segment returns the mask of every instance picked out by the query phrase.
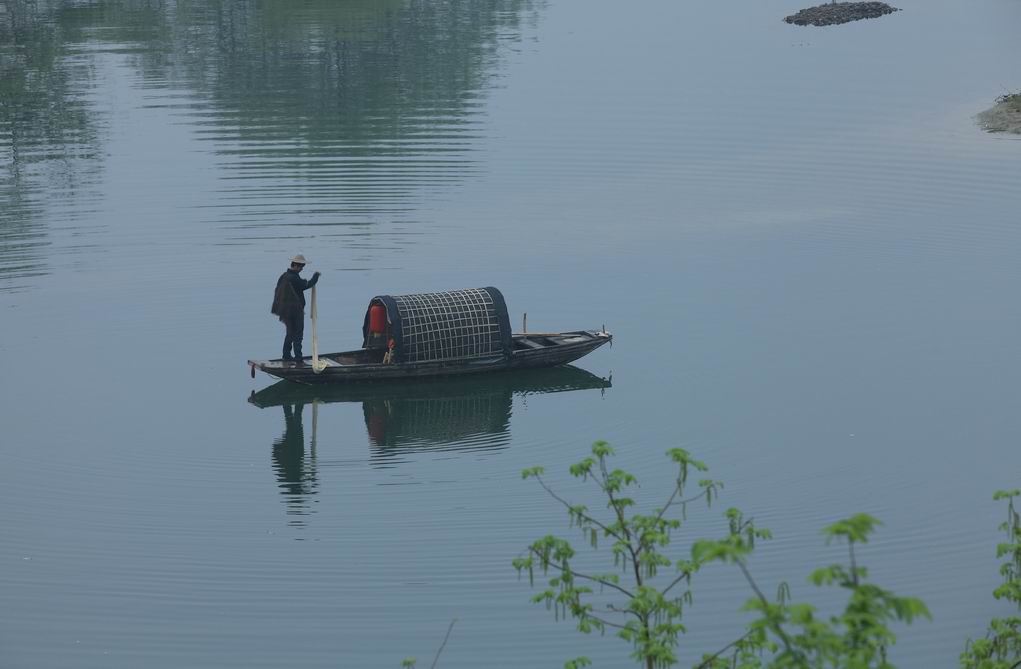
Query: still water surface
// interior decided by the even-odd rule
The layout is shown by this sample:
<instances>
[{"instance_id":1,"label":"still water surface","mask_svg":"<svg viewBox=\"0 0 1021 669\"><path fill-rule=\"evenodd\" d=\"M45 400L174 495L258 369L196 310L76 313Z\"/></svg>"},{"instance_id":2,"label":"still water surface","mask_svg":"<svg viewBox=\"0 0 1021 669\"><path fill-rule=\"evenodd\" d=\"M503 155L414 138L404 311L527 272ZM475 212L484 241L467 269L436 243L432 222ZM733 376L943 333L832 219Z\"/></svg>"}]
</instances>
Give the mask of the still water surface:
<instances>
[{"instance_id":1,"label":"still water surface","mask_svg":"<svg viewBox=\"0 0 1021 669\"><path fill-rule=\"evenodd\" d=\"M556 667L582 653L603 667L628 666L627 648L614 638L584 637L533 604L509 563L537 535L570 532L557 506L518 474L541 463L556 486L591 503L565 472L594 439L610 439L652 503L670 478L662 452L677 445L694 451L726 485L721 505L692 517L676 548L680 556L694 537L723 535L725 505L738 505L775 532L751 565L767 589L789 580L796 599L834 603L805 582L811 568L844 558L820 539L819 528L854 511L876 514L886 525L863 553L877 582L927 601L936 619L902 630L893 658L904 667L952 667L965 639L1002 611L992 599L999 508L990 495L1021 480L1018 334L1021 142L980 132L971 118L1018 81L1017 3L906 0L892 17L827 29L795 28L779 20L799 7L779 2L427 1L0 2L0 352L3 358L0 498L0 667L394 667L409 654L429 662L453 617L457 622L440 667ZM320 334L327 350L358 346L364 307L373 294L494 285L503 289L515 321L527 310L531 329L613 329L617 340L570 369L535 375L316 396L288 393L247 375L245 358L275 356L283 330L267 312L275 279L296 251L322 272ZM682 651L686 664L737 636L747 587L721 566L699 576Z\"/></svg>"}]
</instances>

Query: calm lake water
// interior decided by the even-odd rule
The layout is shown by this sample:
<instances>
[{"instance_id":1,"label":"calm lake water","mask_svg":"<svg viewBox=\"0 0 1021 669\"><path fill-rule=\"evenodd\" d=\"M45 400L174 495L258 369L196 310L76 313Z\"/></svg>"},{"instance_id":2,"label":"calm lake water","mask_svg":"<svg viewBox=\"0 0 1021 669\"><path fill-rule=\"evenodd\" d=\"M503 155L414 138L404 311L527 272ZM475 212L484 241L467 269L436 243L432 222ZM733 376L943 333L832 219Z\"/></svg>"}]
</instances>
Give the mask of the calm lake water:
<instances>
[{"instance_id":1,"label":"calm lake water","mask_svg":"<svg viewBox=\"0 0 1021 669\"><path fill-rule=\"evenodd\" d=\"M528 600L534 592L509 564L533 538L552 532L574 538L560 509L519 471L540 463L563 494L593 503L566 473L597 438L611 441L651 507L671 480L663 452L676 445L692 450L726 486L720 505L693 512L674 549L681 557L696 537L724 535L723 509L736 504L774 532L750 564L767 591L788 580L795 598L828 608L841 600L806 583L812 568L844 559L845 550L823 542L820 528L855 511L874 514L886 524L862 554L876 582L927 601L935 619L900 629L893 661L904 667L953 667L965 641L1006 610L992 599L1001 508L992 491L1021 484L1020 142L978 130L972 116L1021 83L1018 3L903 0L896 15L823 30L782 24L797 2L453 0L0 2L0 418L0 665L6 668L395 667L408 655L428 666L452 619L458 619L439 667L554 667L585 653L600 667L631 666L623 641L580 634ZM569 369L519 376L313 395L272 389L269 377L249 379L246 358L277 356L284 329L268 313L275 278L299 251L320 271L320 337L328 351L357 347L365 306L377 294L495 285L503 290L516 324L527 310L530 330L608 327L617 340ZM748 590L737 572L719 565L700 574L681 652L686 665L739 635Z\"/></svg>"}]
</instances>

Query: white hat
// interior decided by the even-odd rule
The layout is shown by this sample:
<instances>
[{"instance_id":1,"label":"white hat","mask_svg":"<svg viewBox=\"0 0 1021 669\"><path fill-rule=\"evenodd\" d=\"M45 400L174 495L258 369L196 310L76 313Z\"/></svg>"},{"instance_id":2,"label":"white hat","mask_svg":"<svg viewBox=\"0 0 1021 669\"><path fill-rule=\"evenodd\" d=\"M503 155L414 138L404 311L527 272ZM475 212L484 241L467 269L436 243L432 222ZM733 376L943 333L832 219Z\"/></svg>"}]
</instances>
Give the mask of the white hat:
<instances>
[{"instance_id":1,"label":"white hat","mask_svg":"<svg viewBox=\"0 0 1021 669\"><path fill-rule=\"evenodd\" d=\"M293 264L305 265L309 263L308 262L303 255L299 254L292 258L290 262Z\"/></svg>"}]
</instances>

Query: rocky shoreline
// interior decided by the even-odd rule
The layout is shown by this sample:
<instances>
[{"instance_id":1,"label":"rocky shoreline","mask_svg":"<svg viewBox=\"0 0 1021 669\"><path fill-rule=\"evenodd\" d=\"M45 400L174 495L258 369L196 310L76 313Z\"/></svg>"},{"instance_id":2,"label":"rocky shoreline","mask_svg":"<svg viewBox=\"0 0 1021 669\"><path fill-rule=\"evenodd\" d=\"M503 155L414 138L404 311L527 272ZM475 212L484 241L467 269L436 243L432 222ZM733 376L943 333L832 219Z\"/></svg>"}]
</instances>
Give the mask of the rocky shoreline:
<instances>
[{"instance_id":1,"label":"rocky shoreline","mask_svg":"<svg viewBox=\"0 0 1021 669\"><path fill-rule=\"evenodd\" d=\"M900 10L882 2L837 2L821 5L801 10L795 14L785 17L784 21L790 24L799 25L828 26L866 19L877 18Z\"/></svg>"},{"instance_id":2,"label":"rocky shoreline","mask_svg":"<svg viewBox=\"0 0 1021 669\"><path fill-rule=\"evenodd\" d=\"M991 108L977 115L977 119L982 127L988 132L1005 132L1015 134L1021 134L1021 94L1008 94L997 99L997 104Z\"/></svg>"}]
</instances>

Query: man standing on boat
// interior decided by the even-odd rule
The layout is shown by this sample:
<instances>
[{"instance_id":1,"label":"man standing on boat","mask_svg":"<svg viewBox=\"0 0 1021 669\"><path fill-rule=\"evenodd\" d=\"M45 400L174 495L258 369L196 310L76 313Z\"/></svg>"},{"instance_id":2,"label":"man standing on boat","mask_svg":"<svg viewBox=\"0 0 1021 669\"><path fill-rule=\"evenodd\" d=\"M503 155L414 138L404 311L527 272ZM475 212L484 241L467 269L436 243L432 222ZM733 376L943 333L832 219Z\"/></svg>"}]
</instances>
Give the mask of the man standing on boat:
<instances>
[{"instance_id":1,"label":"man standing on boat","mask_svg":"<svg viewBox=\"0 0 1021 669\"><path fill-rule=\"evenodd\" d=\"M314 272L312 278L307 280L300 277L300 273L307 263L305 257L300 254L291 259L290 267L279 278L276 287L271 311L286 327L282 356L284 360L294 360L299 365L303 365L302 344L303 337L305 300L304 291L315 285L319 279L321 272Z\"/></svg>"}]
</instances>

